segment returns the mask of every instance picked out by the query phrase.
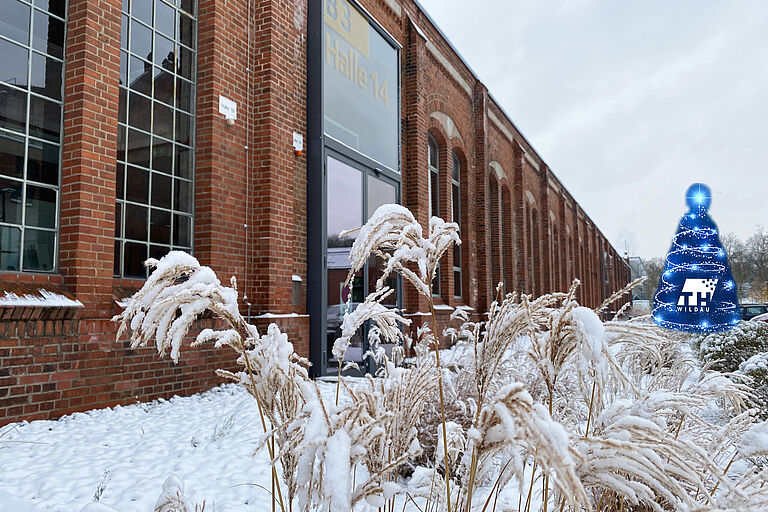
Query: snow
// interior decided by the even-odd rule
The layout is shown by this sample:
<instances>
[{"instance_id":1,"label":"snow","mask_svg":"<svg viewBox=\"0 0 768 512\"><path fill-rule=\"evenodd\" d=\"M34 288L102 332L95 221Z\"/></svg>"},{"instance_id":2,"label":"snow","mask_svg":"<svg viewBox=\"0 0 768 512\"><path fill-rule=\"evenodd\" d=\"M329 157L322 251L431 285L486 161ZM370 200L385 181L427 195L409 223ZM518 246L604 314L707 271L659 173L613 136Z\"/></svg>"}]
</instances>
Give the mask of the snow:
<instances>
[{"instance_id":1,"label":"snow","mask_svg":"<svg viewBox=\"0 0 768 512\"><path fill-rule=\"evenodd\" d=\"M310 315L302 315L295 313L288 313L280 314L267 312L267 313L260 314L253 317L254 318L290 318L307 317Z\"/></svg>"},{"instance_id":2,"label":"snow","mask_svg":"<svg viewBox=\"0 0 768 512\"><path fill-rule=\"evenodd\" d=\"M760 370L764 371L768 370L768 352L761 352L754 355L747 360L741 363L739 369L740 373L747 373L754 372Z\"/></svg>"},{"instance_id":3,"label":"snow","mask_svg":"<svg viewBox=\"0 0 768 512\"><path fill-rule=\"evenodd\" d=\"M37 295L27 294L20 296L14 293L6 291L0 299L0 306L23 307L83 307L82 303L75 299L71 299L63 295L40 288Z\"/></svg>"},{"instance_id":4,"label":"snow","mask_svg":"<svg viewBox=\"0 0 768 512\"><path fill-rule=\"evenodd\" d=\"M259 413L254 400L242 387L230 384L193 396L73 414L56 421L37 421L7 425L0 434L0 510L18 512L78 512L91 501L106 470L111 476L99 502L119 512L147 512L152 510L163 490L163 483L174 473L184 484L186 498L195 503L207 502L206 510L215 508L216 512L270 511L269 496L265 490L271 486L268 456L265 449L251 457L261 438ZM336 389L333 383L318 382L319 390L331 401ZM98 507L88 512L102 512Z\"/></svg>"},{"instance_id":5,"label":"snow","mask_svg":"<svg viewBox=\"0 0 768 512\"><path fill-rule=\"evenodd\" d=\"M292 281L297 282L302 282L302 280L301 276L295 274L293 275L292 276Z\"/></svg>"}]
</instances>

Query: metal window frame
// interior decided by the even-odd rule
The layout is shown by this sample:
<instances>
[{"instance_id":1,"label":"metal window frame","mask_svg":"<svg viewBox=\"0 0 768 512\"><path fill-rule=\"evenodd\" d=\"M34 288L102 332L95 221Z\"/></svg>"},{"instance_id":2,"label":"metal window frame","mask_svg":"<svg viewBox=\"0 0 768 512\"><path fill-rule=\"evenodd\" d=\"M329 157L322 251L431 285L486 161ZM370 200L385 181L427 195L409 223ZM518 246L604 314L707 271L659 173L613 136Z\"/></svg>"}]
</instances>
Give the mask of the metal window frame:
<instances>
[{"instance_id":1,"label":"metal window frame","mask_svg":"<svg viewBox=\"0 0 768 512\"><path fill-rule=\"evenodd\" d=\"M115 208L121 210L121 223L114 238L115 248L119 247L114 276L125 278L143 278L139 276L126 276L125 271L125 243L143 244L149 257L154 246L169 250L184 250L192 253L194 248L194 237L195 215L194 193L196 158L198 72L199 12L199 2L195 1L195 13L190 13L180 6L161 0L153 0L152 5L152 26L134 15L130 3L128 12L121 8L121 29L126 31L125 48L121 40L120 53L127 56L126 83L118 87L125 91L125 118L123 122L118 121L118 130L124 130L126 146L123 155L118 152L115 164L124 166L123 183L115 186L127 186L129 165L148 172L147 204L128 200L123 193L123 199L116 199ZM162 69L174 77L173 105L155 98L155 81L153 76L150 95L130 87L131 57L150 65L149 72L154 74L156 69ZM126 208L129 204L147 208L146 231L146 240L137 240L125 236ZM129 129L149 137L149 161L147 167L127 161ZM131 95L138 95L150 103L150 122L149 131L130 125ZM153 243L151 239L151 222L153 209L169 213L171 218L169 243ZM171 179L170 197L172 202L169 208L152 205L152 178L156 173ZM146 57L132 52L133 34L132 23L138 23L150 32L153 61L147 61ZM163 68L154 61L155 42L158 35L174 42L174 69L170 70ZM172 170L170 174L153 169L153 158L152 149L156 141L170 144L172 149ZM154 105L156 101L172 112L172 139L155 133ZM172 38L157 28L157 4L161 2L174 10L174 34ZM177 181L189 182L192 192L192 203L190 211L177 210L174 204ZM190 223L189 245L178 245L173 243L177 215L188 218ZM182 43L178 29L181 15L190 18L194 25L194 49ZM190 150L191 178L185 178L177 175L177 148ZM176 126L178 113L189 116L190 136L189 144L176 141ZM179 80L191 85L190 111L177 107L176 96ZM178 65L182 48L192 52L193 75L191 80L178 73Z\"/></svg>"},{"instance_id":2,"label":"metal window frame","mask_svg":"<svg viewBox=\"0 0 768 512\"><path fill-rule=\"evenodd\" d=\"M64 18L38 6L27 0L16 0L30 8L27 43L23 43L1 35L0 39L24 48L27 52L26 77L26 90L4 81L3 85L25 94L26 98L25 125L23 133L0 127L0 131L23 140L24 148L22 178L2 175L4 179L21 183L21 215L20 224L0 222L1 226L20 230L18 269L14 271L6 270L8 272L53 274L59 272L59 255L61 208L62 163L63 149L66 60L33 48L34 20L37 11L64 23L64 36L61 56L66 57L67 43L67 26L69 10L69 1L64 1ZM31 141L58 147L58 183L53 185L28 179L29 146ZM57 100L35 92L31 88L32 58L34 54L62 63L61 78L61 98ZM30 109L32 96L60 105L59 140L51 141L30 134ZM26 225L27 191L29 185L44 188L55 191L56 201L54 208L54 228L49 228ZM54 233L54 239L51 269L25 269L25 241L27 230L50 232Z\"/></svg>"},{"instance_id":3,"label":"metal window frame","mask_svg":"<svg viewBox=\"0 0 768 512\"><path fill-rule=\"evenodd\" d=\"M388 177L398 183L397 194L401 198L402 172L402 110L397 125L398 169L394 170L380 163L325 134L323 127L324 112L323 97L324 90L323 59L323 12L325 1L308 1L307 10L307 204L307 269L306 308L310 318L309 341L311 367L309 372L314 376L321 376L327 373L325 346L327 342L326 326L327 296L327 194L326 166L327 156L330 152L335 152L372 171ZM346 0L350 5L358 10L369 23L397 52L397 105L401 111L402 87L402 47L371 15L357 0ZM402 297L399 291L398 304L402 304Z\"/></svg>"}]
</instances>

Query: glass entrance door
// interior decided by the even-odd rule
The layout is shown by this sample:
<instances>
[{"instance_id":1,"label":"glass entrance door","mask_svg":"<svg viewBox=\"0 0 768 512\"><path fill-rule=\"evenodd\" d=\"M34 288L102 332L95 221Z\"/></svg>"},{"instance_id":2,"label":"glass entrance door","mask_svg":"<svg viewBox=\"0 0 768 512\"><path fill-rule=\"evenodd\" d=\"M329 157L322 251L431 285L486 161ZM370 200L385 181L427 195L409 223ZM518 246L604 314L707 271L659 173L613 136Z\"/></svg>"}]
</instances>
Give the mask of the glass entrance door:
<instances>
[{"instance_id":1,"label":"glass entrance door","mask_svg":"<svg viewBox=\"0 0 768 512\"><path fill-rule=\"evenodd\" d=\"M353 262L349 258L352 245L358 233L341 236L342 231L361 227L381 204L399 203L399 185L376 172L340 155L329 152L326 162L327 186L327 245L326 260L327 264L326 341L325 353L327 373L337 373L339 363L332 354L333 344L341 334L341 326L345 315L353 311L375 287L376 282L381 275L383 263L379 258L373 256L353 278L351 284L345 283ZM368 326L363 326L352 338L345 357L345 361L353 361L362 367L370 362L364 355L368 349ZM396 307L400 304L399 280L395 277L389 277L387 284L396 291L386 299L386 304Z\"/></svg>"}]
</instances>

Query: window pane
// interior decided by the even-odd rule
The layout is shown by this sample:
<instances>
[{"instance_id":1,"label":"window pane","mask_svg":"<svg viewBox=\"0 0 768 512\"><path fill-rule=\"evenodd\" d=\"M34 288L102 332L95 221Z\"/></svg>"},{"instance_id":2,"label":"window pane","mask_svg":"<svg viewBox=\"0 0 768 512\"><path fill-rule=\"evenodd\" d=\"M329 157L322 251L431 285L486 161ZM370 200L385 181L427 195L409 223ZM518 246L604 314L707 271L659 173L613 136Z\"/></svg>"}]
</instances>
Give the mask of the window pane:
<instances>
[{"instance_id":1,"label":"window pane","mask_svg":"<svg viewBox=\"0 0 768 512\"><path fill-rule=\"evenodd\" d=\"M174 97L174 86L175 78L172 72L172 67L170 71L160 68L155 67L154 92L154 98L161 101L166 104L173 105Z\"/></svg>"},{"instance_id":2,"label":"window pane","mask_svg":"<svg viewBox=\"0 0 768 512\"><path fill-rule=\"evenodd\" d=\"M184 80L177 80L176 85L176 107L190 113L192 109L192 84Z\"/></svg>"},{"instance_id":3,"label":"window pane","mask_svg":"<svg viewBox=\"0 0 768 512\"><path fill-rule=\"evenodd\" d=\"M195 48L195 25L193 19L185 15L180 13L178 21L178 27L179 41L183 44L191 48Z\"/></svg>"},{"instance_id":4,"label":"window pane","mask_svg":"<svg viewBox=\"0 0 768 512\"><path fill-rule=\"evenodd\" d=\"M460 213L461 209L460 196L460 191L459 186L454 184L452 187L452 221L460 225Z\"/></svg>"},{"instance_id":5,"label":"window pane","mask_svg":"<svg viewBox=\"0 0 768 512\"><path fill-rule=\"evenodd\" d=\"M438 155L437 144L431 136L428 139L428 158L429 166L436 168L438 167Z\"/></svg>"},{"instance_id":6,"label":"window pane","mask_svg":"<svg viewBox=\"0 0 768 512\"><path fill-rule=\"evenodd\" d=\"M457 156L454 153L453 157L453 161L452 176L453 180L459 181L460 173L460 162Z\"/></svg>"},{"instance_id":7,"label":"window pane","mask_svg":"<svg viewBox=\"0 0 768 512\"><path fill-rule=\"evenodd\" d=\"M4 226L0 226L0 270L11 271L16 271L20 270L19 266L20 252L20 246L21 232L20 228Z\"/></svg>"},{"instance_id":8,"label":"window pane","mask_svg":"<svg viewBox=\"0 0 768 512\"><path fill-rule=\"evenodd\" d=\"M152 26L152 12L153 0L132 0L131 5L131 14L135 17L141 20L147 24Z\"/></svg>"},{"instance_id":9,"label":"window pane","mask_svg":"<svg viewBox=\"0 0 768 512\"><path fill-rule=\"evenodd\" d=\"M179 4L181 8L185 10L187 12L193 15L195 14L195 7L196 1L194 0L180 0Z\"/></svg>"},{"instance_id":10,"label":"window pane","mask_svg":"<svg viewBox=\"0 0 768 512\"><path fill-rule=\"evenodd\" d=\"M0 75L0 82L11 84L23 89L26 89L27 84L28 50L25 48L0 38L0 55L2 55L2 72Z\"/></svg>"},{"instance_id":11,"label":"window pane","mask_svg":"<svg viewBox=\"0 0 768 512\"><path fill-rule=\"evenodd\" d=\"M124 184L125 168L125 164L118 163L116 167L116 199L124 199Z\"/></svg>"},{"instance_id":12,"label":"window pane","mask_svg":"<svg viewBox=\"0 0 768 512\"><path fill-rule=\"evenodd\" d=\"M58 100L62 100L62 62L32 52L30 86L31 91Z\"/></svg>"},{"instance_id":13,"label":"window pane","mask_svg":"<svg viewBox=\"0 0 768 512\"><path fill-rule=\"evenodd\" d=\"M176 179L174 184L175 188L174 193L174 209L187 213L192 213L192 183L187 181Z\"/></svg>"},{"instance_id":14,"label":"window pane","mask_svg":"<svg viewBox=\"0 0 768 512\"><path fill-rule=\"evenodd\" d=\"M34 0L34 5L41 9L42 9L61 18L65 18L65 8L66 0Z\"/></svg>"},{"instance_id":15,"label":"window pane","mask_svg":"<svg viewBox=\"0 0 768 512\"><path fill-rule=\"evenodd\" d=\"M127 162L149 168L150 140L150 135L130 129L128 130L127 151Z\"/></svg>"},{"instance_id":16,"label":"window pane","mask_svg":"<svg viewBox=\"0 0 768 512\"><path fill-rule=\"evenodd\" d=\"M192 151L188 148L176 145L176 175L183 178L190 179L192 178L193 171L192 158Z\"/></svg>"},{"instance_id":17,"label":"window pane","mask_svg":"<svg viewBox=\"0 0 768 512\"><path fill-rule=\"evenodd\" d=\"M60 59L63 58L63 54L65 27L64 22L39 11L35 10L33 23L34 29L32 45L34 49L38 50Z\"/></svg>"},{"instance_id":18,"label":"window pane","mask_svg":"<svg viewBox=\"0 0 768 512\"><path fill-rule=\"evenodd\" d=\"M152 33L149 28L132 19L130 28L131 32L131 41L130 48L131 52L140 57L147 60L151 60L152 54ZM140 1L134 1L134 8L138 2ZM143 3L145 0L141 0Z\"/></svg>"},{"instance_id":19,"label":"window pane","mask_svg":"<svg viewBox=\"0 0 768 512\"><path fill-rule=\"evenodd\" d=\"M21 132L26 132L27 94L24 92L4 85L0 82L0 127Z\"/></svg>"},{"instance_id":20,"label":"window pane","mask_svg":"<svg viewBox=\"0 0 768 512\"><path fill-rule=\"evenodd\" d=\"M22 201L22 182L8 179L0 177L0 222L15 224L21 224L22 220L22 213L21 209Z\"/></svg>"},{"instance_id":21,"label":"window pane","mask_svg":"<svg viewBox=\"0 0 768 512\"><path fill-rule=\"evenodd\" d=\"M121 237L122 225L122 215L123 207L124 203L118 201L116 202L115 221L115 231L114 235L117 239Z\"/></svg>"},{"instance_id":22,"label":"window pane","mask_svg":"<svg viewBox=\"0 0 768 512\"><path fill-rule=\"evenodd\" d=\"M121 17L121 49L128 50L128 26L129 28L128 18L124 13Z\"/></svg>"},{"instance_id":23,"label":"window pane","mask_svg":"<svg viewBox=\"0 0 768 512\"><path fill-rule=\"evenodd\" d=\"M150 63L138 58L131 56L129 60L129 71L128 86L132 89L148 96L151 94L153 77L152 72L152 67Z\"/></svg>"},{"instance_id":24,"label":"window pane","mask_svg":"<svg viewBox=\"0 0 768 512\"><path fill-rule=\"evenodd\" d=\"M121 51L120 74L119 85L124 87L127 86L128 78L128 55L125 51ZM122 101L123 88L121 88L120 92Z\"/></svg>"},{"instance_id":25,"label":"window pane","mask_svg":"<svg viewBox=\"0 0 768 512\"><path fill-rule=\"evenodd\" d=\"M437 172L430 172L430 192L431 212L431 216L440 216L439 201L439 180Z\"/></svg>"},{"instance_id":26,"label":"window pane","mask_svg":"<svg viewBox=\"0 0 768 512\"><path fill-rule=\"evenodd\" d=\"M152 209L150 223L150 241L154 243L166 244L170 244L171 220L171 213L163 210Z\"/></svg>"},{"instance_id":27,"label":"window pane","mask_svg":"<svg viewBox=\"0 0 768 512\"><path fill-rule=\"evenodd\" d=\"M125 277L143 278L146 277L146 269L144 266L144 262L147 258L147 248L146 244L141 244L133 242L124 242L123 273Z\"/></svg>"},{"instance_id":28,"label":"window pane","mask_svg":"<svg viewBox=\"0 0 768 512\"><path fill-rule=\"evenodd\" d=\"M26 226L31 226L49 228L56 228L56 222L57 192L53 189L31 185L27 185L26 190L26 212L24 221Z\"/></svg>"},{"instance_id":29,"label":"window pane","mask_svg":"<svg viewBox=\"0 0 768 512\"><path fill-rule=\"evenodd\" d=\"M156 1L156 11L155 28L171 38L174 38L175 16L175 9L161 1Z\"/></svg>"},{"instance_id":30,"label":"window pane","mask_svg":"<svg viewBox=\"0 0 768 512\"><path fill-rule=\"evenodd\" d=\"M154 102L153 106L154 110L153 126L152 133L168 139L173 139L173 111L168 107L158 102Z\"/></svg>"},{"instance_id":31,"label":"window pane","mask_svg":"<svg viewBox=\"0 0 768 512\"><path fill-rule=\"evenodd\" d=\"M194 80L194 52L184 47L179 47L178 60L178 73L183 77L190 80Z\"/></svg>"},{"instance_id":32,"label":"window pane","mask_svg":"<svg viewBox=\"0 0 768 512\"><path fill-rule=\"evenodd\" d=\"M59 146L38 141L30 140L28 150L27 175L26 179L52 185L59 185Z\"/></svg>"},{"instance_id":33,"label":"window pane","mask_svg":"<svg viewBox=\"0 0 768 512\"><path fill-rule=\"evenodd\" d=\"M114 251L114 263L113 272L115 276L121 275L121 267L120 262L122 251L122 244L120 241L116 241Z\"/></svg>"},{"instance_id":34,"label":"window pane","mask_svg":"<svg viewBox=\"0 0 768 512\"><path fill-rule=\"evenodd\" d=\"M25 149L24 141L23 137L6 132L0 131L0 174L18 178L23 178L24 153Z\"/></svg>"},{"instance_id":35,"label":"window pane","mask_svg":"<svg viewBox=\"0 0 768 512\"><path fill-rule=\"evenodd\" d=\"M127 90L120 86L119 91L118 121L120 123L126 123L127 99L128 94Z\"/></svg>"},{"instance_id":36,"label":"window pane","mask_svg":"<svg viewBox=\"0 0 768 512\"><path fill-rule=\"evenodd\" d=\"M56 236L55 232L49 231L43 231L32 229L26 229L24 236L24 270L31 271L48 271L53 270L56 241Z\"/></svg>"},{"instance_id":37,"label":"window pane","mask_svg":"<svg viewBox=\"0 0 768 512\"><path fill-rule=\"evenodd\" d=\"M181 246L186 247L191 245L191 217L174 214L174 223L173 244L176 246Z\"/></svg>"},{"instance_id":38,"label":"window pane","mask_svg":"<svg viewBox=\"0 0 768 512\"><path fill-rule=\"evenodd\" d=\"M172 158L173 144L165 140L153 137L152 160L152 168L158 171L171 174L173 169L173 160Z\"/></svg>"},{"instance_id":39,"label":"window pane","mask_svg":"<svg viewBox=\"0 0 768 512\"><path fill-rule=\"evenodd\" d=\"M454 271L453 276L454 274L454 294L457 298L462 296L461 281L461 272L459 271Z\"/></svg>"},{"instance_id":40,"label":"window pane","mask_svg":"<svg viewBox=\"0 0 768 512\"><path fill-rule=\"evenodd\" d=\"M146 131L150 131L151 127L151 100L141 95L135 93L131 93L129 99L129 115L128 124L136 128Z\"/></svg>"},{"instance_id":41,"label":"window pane","mask_svg":"<svg viewBox=\"0 0 768 512\"><path fill-rule=\"evenodd\" d=\"M30 7L27 6L16 0L0 0L0 13L3 13L0 17L0 34L24 44L28 44L29 38L29 27Z\"/></svg>"},{"instance_id":42,"label":"window pane","mask_svg":"<svg viewBox=\"0 0 768 512\"><path fill-rule=\"evenodd\" d=\"M153 54L154 62L155 65L167 70L173 71L175 59L174 46L174 42L158 33L155 36L155 46Z\"/></svg>"},{"instance_id":43,"label":"window pane","mask_svg":"<svg viewBox=\"0 0 768 512\"><path fill-rule=\"evenodd\" d=\"M137 240L147 240L147 218L148 208L141 206L130 204L125 204L125 238Z\"/></svg>"},{"instance_id":44,"label":"window pane","mask_svg":"<svg viewBox=\"0 0 768 512\"><path fill-rule=\"evenodd\" d=\"M378 207L384 204L391 204L396 203L396 190L395 186L374 177L369 176L368 180L367 217L370 218Z\"/></svg>"},{"instance_id":45,"label":"window pane","mask_svg":"<svg viewBox=\"0 0 768 512\"><path fill-rule=\"evenodd\" d=\"M144 204L148 204L149 186L149 172L134 166L128 166L127 173L126 199L129 201L138 202Z\"/></svg>"},{"instance_id":46,"label":"window pane","mask_svg":"<svg viewBox=\"0 0 768 512\"><path fill-rule=\"evenodd\" d=\"M62 108L60 104L52 102L36 96L30 96L29 134L36 137L58 142L60 138Z\"/></svg>"},{"instance_id":47,"label":"window pane","mask_svg":"<svg viewBox=\"0 0 768 512\"><path fill-rule=\"evenodd\" d=\"M188 145L192 145L192 128L191 119L189 115L176 111L176 125L175 130L176 136L175 138L176 142Z\"/></svg>"},{"instance_id":48,"label":"window pane","mask_svg":"<svg viewBox=\"0 0 768 512\"><path fill-rule=\"evenodd\" d=\"M171 177L169 176L158 173L152 173L152 205L164 208L171 209Z\"/></svg>"},{"instance_id":49,"label":"window pane","mask_svg":"<svg viewBox=\"0 0 768 512\"><path fill-rule=\"evenodd\" d=\"M351 234L344 238L339 235L342 231L360 227L362 223L362 174L359 170L333 158L327 158L327 229L328 247L351 247L353 240L357 237L356 233Z\"/></svg>"}]
</instances>

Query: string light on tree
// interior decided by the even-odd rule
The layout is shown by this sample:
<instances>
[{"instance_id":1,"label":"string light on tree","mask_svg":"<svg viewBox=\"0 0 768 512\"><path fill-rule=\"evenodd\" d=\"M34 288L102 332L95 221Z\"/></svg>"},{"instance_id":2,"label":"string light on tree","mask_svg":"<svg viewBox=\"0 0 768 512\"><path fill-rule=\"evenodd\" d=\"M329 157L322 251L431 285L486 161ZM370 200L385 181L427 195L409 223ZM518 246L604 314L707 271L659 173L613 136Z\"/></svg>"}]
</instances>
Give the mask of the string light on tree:
<instances>
[{"instance_id":1,"label":"string light on tree","mask_svg":"<svg viewBox=\"0 0 768 512\"><path fill-rule=\"evenodd\" d=\"M690 186L686 193L686 202L690 210L681 219L666 258L665 269L661 276L652 314L656 323L666 328L688 331L709 332L723 330L733 327L740 319L736 287L728 263L726 254L720 242L717 227L708 214L712 198L710 189L705 184L697 183Z\"/></svg>"}]
</instances>

